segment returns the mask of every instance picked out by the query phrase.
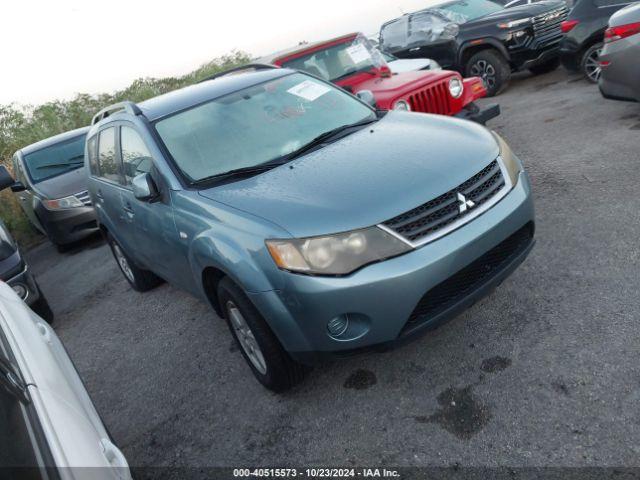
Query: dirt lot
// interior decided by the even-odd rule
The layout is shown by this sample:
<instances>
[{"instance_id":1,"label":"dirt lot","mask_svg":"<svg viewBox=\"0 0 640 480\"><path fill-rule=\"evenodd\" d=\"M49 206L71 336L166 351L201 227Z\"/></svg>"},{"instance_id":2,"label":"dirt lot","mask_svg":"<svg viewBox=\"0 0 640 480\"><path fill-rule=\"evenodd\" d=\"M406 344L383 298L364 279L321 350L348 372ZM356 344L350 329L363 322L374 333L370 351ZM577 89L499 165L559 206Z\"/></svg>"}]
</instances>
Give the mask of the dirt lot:
<instances>
[{"instance_id":1,"label":"dirt lot","mask_svg":"<svg viewBox=\"0 0 640 480\"><path fill-rule=\"evenodd\" d=\"M509 90L497 99L504 113L490 123L523 159L532 178L537 210L537 247L523 266L487 299L431 334L399 350L357 358L315 369L301 386L286 395L272 395L253 379L226 327L207 306L167 284L145 295L132 292L119 272L106 246L99 241L86 242L73 251L60 256L50 245L39 246L28 255L57 316L56 330L68 349L108 427L132 466L363 465L579 466L586 465L630 466L640 464L640 389L639 266L640 199L637 180L640 161L640 105L603 100L595 87L560 70L542 77L518 76Z\"/></svg>"}]
</instances>

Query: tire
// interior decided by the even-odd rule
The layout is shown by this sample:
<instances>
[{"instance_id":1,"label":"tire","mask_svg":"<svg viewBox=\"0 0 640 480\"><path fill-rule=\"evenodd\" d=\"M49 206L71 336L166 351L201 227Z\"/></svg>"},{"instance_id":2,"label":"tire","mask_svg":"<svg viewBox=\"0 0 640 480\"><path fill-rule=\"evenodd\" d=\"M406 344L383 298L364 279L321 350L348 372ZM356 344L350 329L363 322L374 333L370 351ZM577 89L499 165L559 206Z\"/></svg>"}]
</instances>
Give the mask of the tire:
<instances>
[{"instance_id":1,"label":"tire","mask_svg":"<svg viewBox=\"0 0 640 480\"><path fill-rule=\"evenodd\" d=\"M38 286L37 286L39 297L37 301L33 303L30 307L33 311L49 324L52 324L54 320L54 316L53 312L50 307L48 302L44 295Z\"/></svg>"},{"instance_id":2,"label":"tire","mask_svg":"<svg viewBox=\"0 0 640 480\"><path fill-rule=\"evenodd\" d=\"M467 62L465 69L466 77L477 76L481 78L487 90L487 97L491 97L496 95L503 91L508 85L511 77L511 69L507 61L502 54L494 50L482 50L471 57Z\"/></svg>"},{"instance_id":3,"label":"tire","mask_svg":"<svg viewBox=\"0 0 640 480\"><path fill-rule=\"evenodd\" d=\"M580 65L580 69L586 79L592 83L598 83L601 72L601 68L597 63L598 59L603 47L603 43L597 43L588 48L583 54Z\"/></svg>"},{"instance_id":4,"label":"tire","mask_svg":"<svg viewBox=\"0 0 640 480\"><path fill-rule=\"evenodd\" d=\"M116 261L125 278L134 290L141 292L146 292L156 287L162 283L162 279L150 271L139 268L124 251L112 235L108 233L107 240Z\"/></svg>"},{"instance_id":5,"label":"tire","mask_svg":"<svg viewBox=\"0 0 640 480\"><path fill-rule=\"evenodd\" d=\"M530 72L535 75L539 75L549 73L555 70L559 67L560 63L560 58L554 58L554 59L547 61L543 63L530 68L529 69Z\"/></svg>"},{"instance_id":6,"label":"tire","mask_svg":"<svg viewBox=\"0 0 640 480\"><path fill-rule=\"evenodd\" d=\"M270 390L277 392L284 392L302 381L306 372L306 368L292 359L282 346L262 316L240 288L227 277L220 281L218 288L218 298L220 305L220 310L224 315L230 330L238 347L257 380Z\"/></svg>"}]
</instances>

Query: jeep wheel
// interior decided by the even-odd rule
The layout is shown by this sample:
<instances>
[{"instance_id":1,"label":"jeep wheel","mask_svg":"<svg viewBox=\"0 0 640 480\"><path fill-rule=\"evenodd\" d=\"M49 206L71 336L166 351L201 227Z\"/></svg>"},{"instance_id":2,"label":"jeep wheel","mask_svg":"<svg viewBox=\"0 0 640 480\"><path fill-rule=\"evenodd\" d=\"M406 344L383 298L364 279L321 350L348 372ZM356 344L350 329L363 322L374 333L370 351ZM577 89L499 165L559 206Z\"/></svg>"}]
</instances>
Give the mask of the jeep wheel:
<instances>
[{"instance_id":1,"label":"jeep wheel","mask_svg":"<svg viewBox=\"0 0 640 480\"><path fill-rule=\"evenodd\" d=\"M228 278L223 278L220 282L218 288L218 299L220 303L220 308L224 315L230 330L243 356L247 362L256 378L267 388L275 392L282 392L291 388L303 379L306 368L294 361L284 349L262 316L247 297L243 291Z\"/></svg>"},{"instance_id":2,"label":"jeep wheel","mask_svg":"<svg viewBox=\"0 0 640 480\"><path fill-rule=\"evenodd\" d=\"M467 77L476 76L481 78L487 91L487 96L489 97L497 95L506 88L510 80L511 74L511 70L509 65L505 58L498 52L491 50L484 50L475 54L468 60L465 71Z\"/></svg>"},{"instance_id":3,"label":"jeep wheel","mask_svg":"<svg viewBox=\"0 0 640 480\"><path fill-rule=\"evenodd\" d=\"M151 272L137 267L111 234L107 234L107 240L117 263L122 273L133 289L139 292L144 292L152 289L162 283L162 279Z\"/></svg>"},{"instance_id":4,"label":"jeep wheel","mask_svg":"<svg viewBox=\"0 0 640 480\"><path fill-rule=\"evenodd\" d=\"M597 83L601 74L601 68L599 62L599 57L603 48L603 43L598 43L587 49L582 58L581 63L581 70L587 80L593 83Z\"/></svg>"},{"instance_id":5,"label":"jeep wheel","mask_svg":"<svg viewBox=\"0 0 640 480\"><path fill-rule=\"evenodd\" d=\"M530 68L529 69L530 72L535 75L539 75L549 73L555 70L559 67L560 63L560 58L555 58Z\"/></svg>"}]
</instances>

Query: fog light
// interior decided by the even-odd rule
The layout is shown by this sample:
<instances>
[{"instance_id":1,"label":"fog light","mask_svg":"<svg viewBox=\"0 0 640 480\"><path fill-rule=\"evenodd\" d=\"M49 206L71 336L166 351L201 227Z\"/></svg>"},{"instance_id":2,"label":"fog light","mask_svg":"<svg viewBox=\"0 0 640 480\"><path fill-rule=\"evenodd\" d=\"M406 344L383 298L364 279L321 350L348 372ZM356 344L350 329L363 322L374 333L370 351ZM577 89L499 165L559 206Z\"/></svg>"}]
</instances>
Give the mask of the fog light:
<instances>
[{"instance_id":1,"label":"fog light","mask_svg":"<svg viewBox=\"0 0 640 480\"><path fill-rule=\"evenodd\" d=\"M348 315L342 315L333 319L328 322L327 327L330 335L335 338L341 336L347 329L349 324Z\"/></svg>"},{"instance_id":2,"label":"fog light","mask_svg":"<svg viewBox=\"0 0 640 480\"><path fill-rule=\"evenodd\" d=\"M20 284L17 284L12 286L13 289L16 294L22 299L24 299L27 295L27 289L24 285Z\"/></svg>"}]
</instances>

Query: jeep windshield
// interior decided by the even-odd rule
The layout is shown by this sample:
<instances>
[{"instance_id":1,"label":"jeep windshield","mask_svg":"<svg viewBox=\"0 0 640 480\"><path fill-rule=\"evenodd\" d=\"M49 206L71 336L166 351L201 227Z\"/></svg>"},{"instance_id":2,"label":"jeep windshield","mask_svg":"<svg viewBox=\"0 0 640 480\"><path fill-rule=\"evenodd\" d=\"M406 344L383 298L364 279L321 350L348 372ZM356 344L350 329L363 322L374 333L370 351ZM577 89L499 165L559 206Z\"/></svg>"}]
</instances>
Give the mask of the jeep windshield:
<instances>
[{"instance_id":1,"label":"jeep windshield","mask_svg":"<svg viewBox=\"0 0 640 480\"><path fill-rule=\"evenodd\" d=\"M370 71L387 64L378 50L363 36L358 36L355 40L334 45L315 52L282 62L283 67L304 71L329 81L335 82L357 73Z\"/></svg>"},{"instance_id":2,"label":"jeep windshield","mask_svg":"<svg viewBox=\"0 0 640 480\"><path fill-rule=\"evenodd\" d=\"M85 138L84 134L68 140L41 149L25 155L24 158L24 163L28 173L33 183L38 183L51 178L55 177L84 166L84 154Z\"/></svg>"},{"instance_id":3,"label":"jeep windshield","mask_svg":"<svg viewBox=\"0 0 640 480\"><path fill-rule=\"evenodd\" d=\"M354 125L353 132L358 127L377 119L375 112L367 106L344 91L300 73L295 73L256 85L193 107L157 121L155 127L177 166L190 183L199 183L235 172L249 172L258 173L265 170L268 165L275 165L293 158L297 152L321 137L323 144L331 141L344 126ZM337 134L331 138L323 138L323 134L333 131Z\"/></svg>"}]
</instances>

